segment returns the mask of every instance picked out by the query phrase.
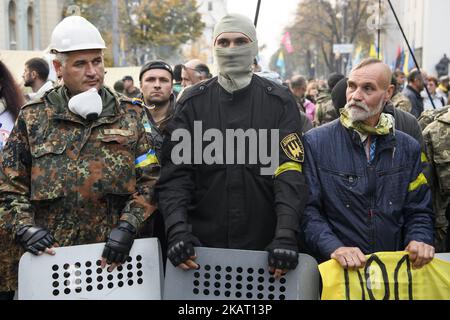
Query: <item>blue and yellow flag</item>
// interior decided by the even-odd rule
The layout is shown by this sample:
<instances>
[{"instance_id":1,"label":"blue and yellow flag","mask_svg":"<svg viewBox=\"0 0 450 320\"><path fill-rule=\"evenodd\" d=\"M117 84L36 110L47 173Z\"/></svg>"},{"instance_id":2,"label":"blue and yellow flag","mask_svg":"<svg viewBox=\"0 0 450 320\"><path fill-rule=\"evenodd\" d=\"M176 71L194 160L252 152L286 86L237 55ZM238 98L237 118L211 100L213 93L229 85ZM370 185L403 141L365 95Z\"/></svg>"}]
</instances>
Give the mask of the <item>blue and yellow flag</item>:
<instances>
[{"instance_id":1,"label":"blue and yellow flag","mask_svg":"<svg viewBox=\"0 0 450 320\"><path fill-rule=\"evenodd\" d=\"M156 154L156 152L152 149L150 149L148 153L139 157L135 160L135 168L141 168L154 164L159 164Z\"/></svg>"},{"instance_id":2,"label":"blue and yellow flag","mask_svg":"<svg viewBox=\"0 0 450 320\"><path fill-rule=\"evenodd\" d=\"M276 66L279 68L280 75L283 79L285 77L286 73L286 67L284 55L283 50L280 50L279 53L278 58L276 62Z\"/></svg>"}]
</instances>

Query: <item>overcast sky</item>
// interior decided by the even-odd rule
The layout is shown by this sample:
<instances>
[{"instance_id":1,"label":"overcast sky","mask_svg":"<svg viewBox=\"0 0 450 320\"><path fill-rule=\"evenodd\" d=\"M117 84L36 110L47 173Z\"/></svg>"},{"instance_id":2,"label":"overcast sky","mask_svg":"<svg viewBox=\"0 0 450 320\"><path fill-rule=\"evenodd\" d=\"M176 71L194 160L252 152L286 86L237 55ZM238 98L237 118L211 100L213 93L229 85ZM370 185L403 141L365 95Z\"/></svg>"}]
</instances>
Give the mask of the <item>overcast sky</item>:
<instances>
[{"instance_id":1,"label":"overcast sky","mask_svg":"<svg viewBox=\"0 0 450 320\"><path fill-rule=\"evenodd\" d=\"M264 65L269 62L271 56L279 47L284 27L291 25L294 21L295 13L299 0L262 0L257 29L259 44L261 47L264 43L268 48L260 53ZM228 13L240 13L246 15L253 21L255 16L257 4L258 0L228 0Z\"/></svg>"}]
</instances>

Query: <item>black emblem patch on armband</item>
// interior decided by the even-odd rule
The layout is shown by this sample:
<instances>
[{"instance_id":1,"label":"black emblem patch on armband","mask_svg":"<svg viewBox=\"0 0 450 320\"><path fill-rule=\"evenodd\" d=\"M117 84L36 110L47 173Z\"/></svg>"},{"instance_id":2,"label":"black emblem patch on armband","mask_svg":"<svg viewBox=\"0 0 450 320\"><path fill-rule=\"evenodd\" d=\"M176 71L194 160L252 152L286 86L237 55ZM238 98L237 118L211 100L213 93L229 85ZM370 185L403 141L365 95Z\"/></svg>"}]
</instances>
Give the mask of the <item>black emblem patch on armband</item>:
<instances>
[{"instance_id":1,"label":"black emblem patch on armband","mask_svg":"<svg viewBox=\"0 0 450 320\"><path fill-rule=\"evenodd\" d=\"M283 139L280 144L283 150L287 157L294 161L302 163L304 162L304 148L302 143L299 137L296 133L292 133L294 134L290 134Z\"/></svg>"}]
</instances>

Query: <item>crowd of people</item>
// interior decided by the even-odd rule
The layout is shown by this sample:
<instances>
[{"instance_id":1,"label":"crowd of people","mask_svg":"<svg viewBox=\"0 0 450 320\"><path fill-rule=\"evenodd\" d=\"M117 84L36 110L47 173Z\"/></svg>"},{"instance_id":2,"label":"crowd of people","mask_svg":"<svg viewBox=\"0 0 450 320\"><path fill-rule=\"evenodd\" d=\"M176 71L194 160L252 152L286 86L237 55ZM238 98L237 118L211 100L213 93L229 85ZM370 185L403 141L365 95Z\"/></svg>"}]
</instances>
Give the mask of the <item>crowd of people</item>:
<instances>
[{"instance_id":1,"label":"crowd of people","mask_svg":"<svg viewBox=\"0 0 450 320\"><path fill-rule=\"evenodd\" d=\"M215 25L212 47L219 74L213 78L206 63L196 59L173 67L163 60L150 61L141 67L138 89L131 75L117 81L112 89L104 85L103 50L107 47L97 28L84 18L76 16L67 17L55 27L49 46L56 58L52 61L59 79L57 84L48 81L49 67L44 59L32 59L25 64L23 81L34 92L25 96L4 64L0 65L0 299L11 299L17 289L18 259L26 251L35 255L56 254L56 247L105 242L101 267L111 270L125 262L135 238L158 237L164 254L174 266L187 270L197 269L195 246L268 251L268 269L277 279L297 267L299 251L311 254L319 263L334 258L344 268L363 268L368 254L383 251L408 251L414 268L421 268L433 259L435 252L446 252L450 247L448 229L450 194L450 112L447 106L450 86L448 75L437 79L415 69L407 75L375 59L365 59L347 75L332 74L327 81L306 79L298 74L283 83L258 69L255 58L258 54L258 42L253 22L241 15L229 14ZM179 142L181 133L189 135L193 139ZM273 153L268 162L261 150ZM203 140L194 141L200 130ZM209 153L214 160L205 160ZM77 37L82 29L84 37Z\"/></svg>"}]
</instances>

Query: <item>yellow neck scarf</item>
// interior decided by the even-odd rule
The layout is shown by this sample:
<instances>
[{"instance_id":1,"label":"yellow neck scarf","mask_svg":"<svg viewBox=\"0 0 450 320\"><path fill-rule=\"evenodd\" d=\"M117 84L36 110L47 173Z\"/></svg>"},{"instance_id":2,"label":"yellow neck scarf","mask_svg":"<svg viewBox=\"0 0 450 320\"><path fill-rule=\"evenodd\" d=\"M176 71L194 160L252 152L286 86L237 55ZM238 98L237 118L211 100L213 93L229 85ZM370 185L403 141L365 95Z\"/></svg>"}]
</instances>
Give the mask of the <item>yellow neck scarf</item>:
<instances>
[{"instance_id":1,"label":"yellow neck scarf","mask_svg":"<svg viewBox=\"0 0 450 320\"><path fill-rule=\"evenodd\" d=\"M341 112L340 121L343 126L349 129L355 130L364 135L375 135L379 136L388 135L394 126L394 120L392 116L385 113L381 113L379 121L376 127L372 127L360 121L353 121L350 117L347 109L344 108L340 110Z\"/></svg>"}]
</instances>

